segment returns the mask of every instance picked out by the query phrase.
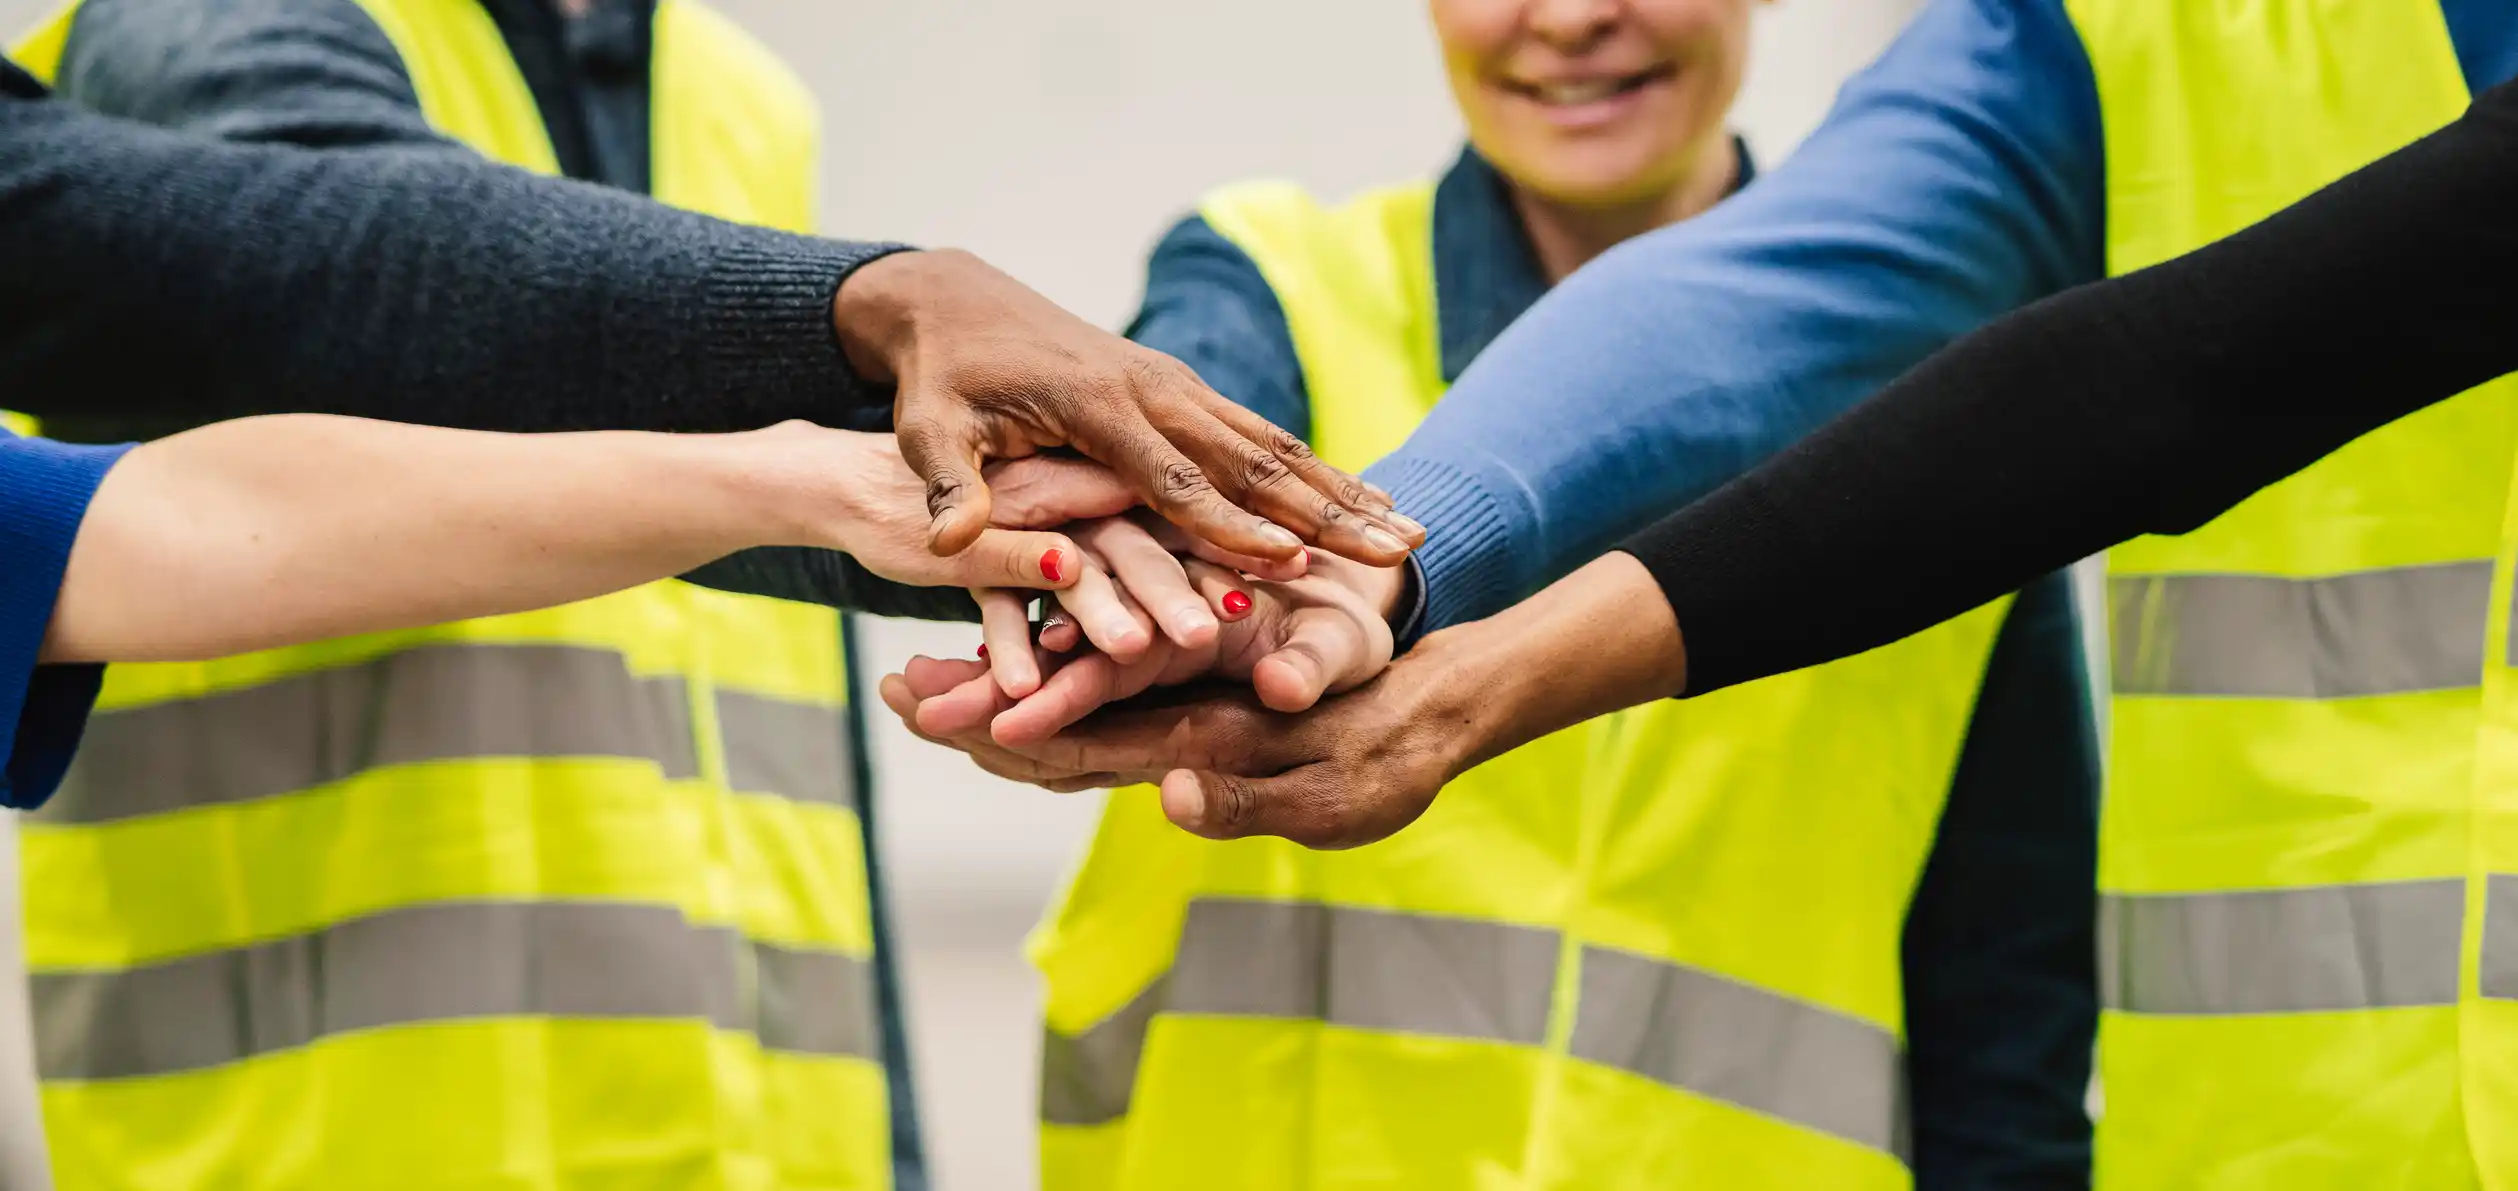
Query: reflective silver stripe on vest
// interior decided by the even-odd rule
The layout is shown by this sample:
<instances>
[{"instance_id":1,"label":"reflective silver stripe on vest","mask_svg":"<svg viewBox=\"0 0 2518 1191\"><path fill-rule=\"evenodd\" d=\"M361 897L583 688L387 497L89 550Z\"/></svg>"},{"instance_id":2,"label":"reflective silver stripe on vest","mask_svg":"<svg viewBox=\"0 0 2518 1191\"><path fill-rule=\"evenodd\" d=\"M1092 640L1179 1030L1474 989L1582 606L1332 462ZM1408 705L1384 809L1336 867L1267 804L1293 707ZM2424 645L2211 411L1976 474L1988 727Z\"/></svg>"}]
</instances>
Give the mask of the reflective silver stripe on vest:
<instances>
[{"instance_id":1,"label":"reflective silver stripe on vest","mask_svg":"<svg viewBox=\"0 0 2518 1191\"><path fill-rule=\"evenodd\" d=\"M729 786L736 791L768 793L799 801L855 806L853 758L846 707L791 701L721 689L715 693Z\"/></svg>"},{"instance_id":2,"label":"reflective silver stripe on vest","mask_svg":"<svg viewBox=\"0 0 2518 1191\"><path fill-rule=\"evenodd\" d=\"M1229 899L1199 899L1188 910L1165 1011L1178 1014L1311 1018L1346 1027L1536 1045L1545 1036L1559 947L1555 932L1511 924L1351 907Z\"/></svg>"},{"instance_id":3,"label":"reflective silver stripe on vest","mask_svg":"<svg viewBox=\"0 0 2518 1191\"><path fill-rule=\"evenodd\" d=\"M431 644L344 667L295 674L258 686L98 714L90 722L80 754L63 786L36 818L59 823L108 822L203 805L241 802L314 788L376 767L427 761L495 757L624 757L648 760L673 779L697 776L686 685L676 676L634 676L621 655L608 650L551 645Z\"/></svg>"},{"instance_id":4,"label":"reflective silver stripe on vest","mask_svg":"<svg viewBox=\"0 0 2518 1191\"><path fill-rule=\"evenodd\" d=\"M1081 1126L1105 1123L1125 1115L1148 1030L1156 1014L1309 1019L1352 1028L1533 1045L1544 1041L1560 944L1556 932L1514 924L1311 903L1200 897L1188 906L1174 967L1119 1011L1078 1035L1045 1034L1042 1083L1042 1118L1052 1124Z\"/></svg>"},{"instance_id":5,"label":"reflective silver stripe on vest","mask_svg":"<svg viewBox=\"0 0 2518 1191\"><path fill-rule=\"evenodd\" d=\"M852 957L745 944L730 929L694 926L669 906L592 902L446 902L395 909L304 935L123 970L33 972L30 984L39 1073L46 1080L110 1079L201 1070L359 1030L416 1023L512 1016L700 1019L731 1030L757 1030L765 1046L821 1054L875 1056L875 1002L868 964Z\"/></svg>"},{"instance_id":6,"label":"reflective silver stripe on vest","mask_svg":"<svg viewBox=\"0 0 2518 1191\"><path fill-rule=\"evenodd\" d=\"M2100 930L2102 1004L2113 1011L2160 1015L2265 1014L2447 1005L2457 1001L2465 888L2461 878L2174 895L2107 895L2102 899Z\"/></svg>"},{"instance_id":7,"label":"reflective silver stripe on vest","mask_svg":"<svg viewBox=\"0 0 2518 1191\"><path fill-rule=\"evenodd\" d=\"M1190 905L1175 966L1111 1016L1074 1036L1045 1032L1040 1109L1046 1124L1084 1128L1126 1116L1150 1026L1159 1013L1311 1019L1357 1028L1536 1045L1544 1043L1561 943L1558 932L1526 926L1317 904L1202 898ZM1898 1043L1888 1030L1681 965L1601 948L1585 948L1573 1054L1905 1157L1905 1083Z\"/></svg>"},{"instance_id":8,"label":"reflective silver stripe on vest","mask_svg":"<svg viewBox=\"0 0 2518 1191\"><path fill-rule=\"evenodd\" d=\"M880 1026L871 961L839 953L796 949L754 941L748 945L757 982L757 1008L753 1027L765 1049L805 1054L880 1059Z\"/></svg>"},{"instance_id":9,"label":"reflective silver stripe on vest","mask_svg":"<svg viewBox=\"0 0 2518 1191\"><path fill-rule=\"evenodd\" d=\"M1162 1009L1169 983L1168 976L1157 978L1121 1009L1081 1033L1072 1036L1045 1029L1041 1064L1040 1111L1042 1120L1053 1125L1087 1127L1117 1121L1127 1113L1145 1041L1153 1016Z\"/></svg>"},{"instance_id":10,"label":"reflective silver stripe on vest","mask_svg":"<svg viewBox=\"0 0 2518 1191\"><path fill-rule=\"evenodd\" d=\"M2496 873L2487 878L2486 909L2480 978L2480 995L2491 998L2518 1000L2518 874Z\"/></svg>"},{"instance_id":11,"label":"reflective silver stripe on vest","mask_svg":"<svg viewBox=\"0 0 2518 1191\"><path fill-rule=\"evenodd\" d=\"M1583 951L1578 1012L1569 1048L1575 1057L1624 1070L1667 1085L1815 1129L1907 1160L1910 1154L1909 1111L1901 1048L1894 1034L1872 1023L1702 970L1619 950L1588 946Z\"/></svg>"},{"instance_id":12,"label":"reflective silver stripe on vest","mask_svg":"<svg viewBox=\"0 0 2518 1191\"><path fill-rule=\"evenodd\" d=\"M2492 563L2476 561L2367 571L2313 579L2231 574L2121 575L2109 579L2113 689L2120 695L2325 699L2476 687L2481 679Z\"/></svg>"}]
</instances>

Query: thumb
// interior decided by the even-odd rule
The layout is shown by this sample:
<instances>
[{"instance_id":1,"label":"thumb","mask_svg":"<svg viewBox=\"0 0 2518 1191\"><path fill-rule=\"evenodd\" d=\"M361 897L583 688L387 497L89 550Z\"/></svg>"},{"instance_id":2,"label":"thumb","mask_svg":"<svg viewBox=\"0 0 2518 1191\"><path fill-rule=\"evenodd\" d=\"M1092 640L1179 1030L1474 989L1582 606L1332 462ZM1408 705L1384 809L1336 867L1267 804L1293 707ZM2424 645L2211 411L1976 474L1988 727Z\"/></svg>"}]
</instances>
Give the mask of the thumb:
<instances>
[{"instance_id":1,"label":"thumb","mask_svg":"<svg viewBox=\"0 0 2518 1191\"><path fill-rule=\"evenodd\" d=\"M982 473L981 432L966 411L956 410L950 414L920 416L902 421L895 433L903 459L924 482L931 522L928 544L930 551L939 556L959 554L969 548L989 523L992 497Z\"/></svg>"},{"instance_id":2,"label":"thumb","mask_svg":"<svg viewBox=\"0 0 2518 1191\"><path fill-rule=\"evenodd\" d=\"M1264 706L1281 713L1309 710L1327 692L1349 688L1376 671L1365 632L1351 619L1332 610L1316 608L1294 609L1285 637L1275 648L1252 665L1252 686Z\"/></svg>"},{"instance_id":3,"label":"thumb","mask_svg":"<svg viewBox=\"0 0 2518 1191\"><path fill-rule=\"evenodd\" d=\"M948 573L930 585L987 588L1065 589L1073 584L1084 570L1081 550L1063 533L982 528L968 546L944 560Z\"/></svg>"},{"instance_id":4,"label":"thumb","mask_svg":"<svg viewBox=\"0 0 2518 1191\"><path fill-rule=\"evenodd\" d=\"M1363 842L1337 812L1339 800L1328 790L1327 766L1311 763L1273 777L1249 778L1209 771L1175 770L1165 775L1159 790L1164 815L1179 827L1206 838L1226 840L1255 836L1279 836L1310 848L1336 848Z\"/></svg>"},{"instance_id":5,"label":"thumb","mask_svg":"<svg viewBox=\"0 0 2518 1191\"><path fill-rule=\"evenodd\" d=\"M1056 455L1036 455L987 465L984 472L992 492L992 522L1006 528L1044 528L1123 513L1139 504L1136 494L1114 472L1086 458Z\"/></svg>"}]
</instances>

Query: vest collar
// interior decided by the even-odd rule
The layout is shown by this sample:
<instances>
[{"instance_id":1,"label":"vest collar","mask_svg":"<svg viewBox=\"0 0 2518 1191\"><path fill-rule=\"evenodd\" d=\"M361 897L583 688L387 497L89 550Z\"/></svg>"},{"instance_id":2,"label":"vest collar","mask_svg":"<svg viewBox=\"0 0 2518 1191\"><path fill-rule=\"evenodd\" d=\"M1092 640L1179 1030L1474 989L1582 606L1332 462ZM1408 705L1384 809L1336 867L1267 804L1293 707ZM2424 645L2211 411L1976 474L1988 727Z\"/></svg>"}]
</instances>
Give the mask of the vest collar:
<instances>
[{"instance_id":1,"label":"vest collar","mask_svg":"<svg viewBox=\"0 0 2518 1191\"><path fill-rule=\"evenodd\" d=\"M1472 147L1466 145L1437 184L1432 211L1432 245L1442 377L1449 384L1506 328L1550 288L1510 197L1505 178ZM1732 194L1753 179L1756 165L1744 141L1735 135L1732 139L1737 162Z\"/></svg>"}]
</instances>

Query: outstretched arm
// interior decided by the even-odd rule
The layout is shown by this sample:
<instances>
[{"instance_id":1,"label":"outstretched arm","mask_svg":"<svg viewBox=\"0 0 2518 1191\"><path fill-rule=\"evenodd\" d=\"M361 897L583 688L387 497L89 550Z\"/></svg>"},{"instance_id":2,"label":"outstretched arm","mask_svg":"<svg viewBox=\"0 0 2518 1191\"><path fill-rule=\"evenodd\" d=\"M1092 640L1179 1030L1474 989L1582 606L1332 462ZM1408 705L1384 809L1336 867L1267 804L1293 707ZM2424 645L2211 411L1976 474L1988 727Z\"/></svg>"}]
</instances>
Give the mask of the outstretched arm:
<instances>
[{"instance_id":1,"label":"outstretched arm","mask_svg":"<svg viewBox=\"0 0 2518 1191\"><path fill-rule=\"evenodd\" d=\"M104 476L69 555L42 654L45 661L140 661L214 657L301 641L491 615L564 603L663 578L748 546L812 546L852 553L898 580L933 585L1059 586L1043 576L1042 555L1076 548L1061 534L991 529L972 550L944 559L926 553L914 485L881 479L900 465L886 438L796 424L716 437L607 432L524 436L448 430L318 415L280 415L216 424L135 448Z\"/></svg>"},{"instance_id":2,"label":"outstretched arm","mask_svg":"<svg viewBox=\"0 0 2518 1191\"><path fill-rule=\"evenodd\" d=\"M1481 760L1575 721L1677 692L1696 694L1880 646L1966 610L2061 564L2138 533L2186 531L2370 430L2518 368L2518 302L2503 280L2518 271L2518 232L2505 217L2518 198L2518 83L2488 91L2464 118L2255 226L2182 258L2046 300L1962 340L1806 441L1503 615L1436 633L1374 681L1298 717L1269 712L1245 697L1172 708L1115 710L1044 743L1005 751L1042 771L1146 776L1165 769L1164 807L1184 827L1218 837L1274 833L1321 847L1369 842L1413 821L1443 783Z\"/></svg>"}]
</instances>

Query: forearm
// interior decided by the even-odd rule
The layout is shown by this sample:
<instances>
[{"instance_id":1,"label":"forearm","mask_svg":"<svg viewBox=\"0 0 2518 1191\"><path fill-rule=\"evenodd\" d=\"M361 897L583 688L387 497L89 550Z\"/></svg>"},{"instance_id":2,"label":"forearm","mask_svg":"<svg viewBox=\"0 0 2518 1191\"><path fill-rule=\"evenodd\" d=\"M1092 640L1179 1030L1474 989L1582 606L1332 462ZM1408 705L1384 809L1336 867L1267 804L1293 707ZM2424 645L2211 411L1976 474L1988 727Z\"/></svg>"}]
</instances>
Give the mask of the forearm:
<instances>
[{"instance_id":1,"label":"forearm","mask_svg":"<svg viewBox=\"0 0 2518 1191\"><path fill-rule=\"evenodd\" d=\"M1658 595L1651 574L1629 556L1611 553L1491 618L1438 631L1393 664L1392 676L1417 684L1429 713L1411 718L1414 724L1440 724L1449 750L1446 769L1451 777L1532 740L1595 717L1668 696L1685 682L1685 654L1676 624Z\"/></svg>"},{"instance_id":2,"label":"forearm","mask_svg":"<svg viewBox=\"0 0 2518 1191\"><path fill-rule=\"evenodd\" d=\"M1628 546L1652 568L1689 639L1692 693L1848 655L1926 627L2075 559L2139 533L2183 533L2366 432L2518 367L2518 341L2507 330L2518 309L2505 280L2518 270L2518 234L2505 217L2518 195L2518 88L2489 91L2463 119L2247 230L2162 265L2057 297L1994 325L1927 362L1872 401L1731 487L1657 525Z\"/></svg>"},{"instance_id":3,"label":"forearm","mask_svg":"<svg viewBox=\"0 0 2518 1191\"><path fill-rule=\"evenodd\" d=\"M802 531L751 478L745 436L693 437L619 433L507 436L303 415L249 419L207 427L137 448L109 473L91 504L69 561L44 653L47 661L130 661L212 657L292 642L510 612L573 601L672 575L744 546L796 539Z\"/></svg>"},{"instance_id":4,"label":"forearm","mask_svg":"<svg viewBox=\"0 0 2518 1191\"><path fill-rule=\"evenodd\" d=\"M1405 446L1368 473L1434 533L1417 556L1427 575L1431 628L1488 615L1593 558L1625 535L1735 477L1855 403L1952 338L2015 306L2099 273L2101 152L2093 86L2077 36L2054 0L1936 0L1884 59L1848 86L1826 125L1779 167L1703 216L1631 241L1570 276L1486 349Z\"/></svg>"},{"instance_id":5,"label":"forearm","mask_svg":"<svg viewBox=\"0 0 2518 1191\"><path fill-rule=\"evenodd\" d=\"M889 394L858 383L844 365L831 320L832 295L855 266L889 249L742 227L581 184L410 147L336 153L215 142L98 116L59 102L0 98L0 253L18 284L0 287L0 368L10 376L9 405L47 417L64 435L122 420L177 425L260 411L337 412L485 429L745 429L799 416L832 423L859 409L885 413Z\"/></svg>"}]
</instances>

